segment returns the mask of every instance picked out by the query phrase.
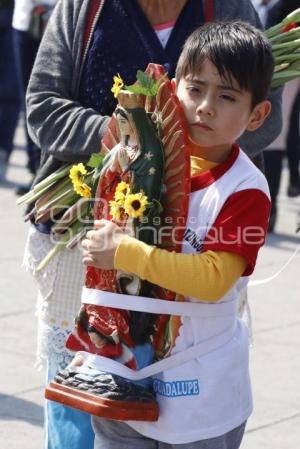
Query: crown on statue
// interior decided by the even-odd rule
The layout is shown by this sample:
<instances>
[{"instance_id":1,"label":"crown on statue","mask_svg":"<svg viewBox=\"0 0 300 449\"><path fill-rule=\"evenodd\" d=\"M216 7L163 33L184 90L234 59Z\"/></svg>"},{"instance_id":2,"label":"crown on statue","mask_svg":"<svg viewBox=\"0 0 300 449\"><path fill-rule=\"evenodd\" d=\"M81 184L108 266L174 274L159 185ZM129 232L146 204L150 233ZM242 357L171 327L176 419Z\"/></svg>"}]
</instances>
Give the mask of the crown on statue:
<instances>
[{"instance_id":1,"label":"crown on statue","mask_svg":"<svg viewBox=\"0 0 300 449\"><path fill-rule=\"evenodd\" d=\"M118 95L117 100L118 98L118 104L124 108L125 109L131 109L139 107L143 107L143 100L141 96L132 92L124 90L121 90Z\"/></svg>"}]
</instances>

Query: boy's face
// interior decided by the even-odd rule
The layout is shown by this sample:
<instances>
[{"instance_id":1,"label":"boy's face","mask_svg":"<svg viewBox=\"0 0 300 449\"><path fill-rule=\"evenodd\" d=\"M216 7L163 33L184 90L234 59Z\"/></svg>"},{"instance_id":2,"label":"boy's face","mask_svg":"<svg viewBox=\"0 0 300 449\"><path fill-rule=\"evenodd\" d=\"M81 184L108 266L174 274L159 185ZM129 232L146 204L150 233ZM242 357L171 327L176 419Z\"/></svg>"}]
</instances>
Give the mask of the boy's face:
<instances>
[{"instance_id":1,"label":"boy's face","mask_svg":"<svg viewBox=\"0 0 300 449\"><path fill-rule=\"evenodd\" d=\"M177 95L183 107L187 122L189 135L191 139L196 145L193 149L194 155L218 162L222 162L229 154L233 143L241 136L246 129L253 130L257 127L253 122L259 118L257 114L257 106L252 111L252 97L250 92L241 90L237 82L233 78L231 83L221 78L216 68L209 60L205 60L201 68L196 74L180 79L177 89Z\"/></svg>"}]
</instances>

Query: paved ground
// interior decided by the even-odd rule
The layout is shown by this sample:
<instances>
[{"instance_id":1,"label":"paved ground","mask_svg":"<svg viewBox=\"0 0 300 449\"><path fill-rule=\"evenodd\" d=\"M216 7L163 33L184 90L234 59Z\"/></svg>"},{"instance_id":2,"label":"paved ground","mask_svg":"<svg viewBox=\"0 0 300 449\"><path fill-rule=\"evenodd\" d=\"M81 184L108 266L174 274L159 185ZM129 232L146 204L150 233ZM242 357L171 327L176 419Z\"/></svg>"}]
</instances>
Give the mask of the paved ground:
<instances>
[{"instance_id":1,"label":"paved ground","mask_svg":"<svg viewBox=\"0 0 300 449\"><path fill-rule=\"evenodd\" d=\"M25 168L25 155L22 149L23 135L19 129L16 142L17 147L13 154L8 174L8 183L0 186L0 229L1 235L0 274L0 344L1 358L0 381L0 449L42 449L43 426L43 403L44 373L34 370L36 322L34 316L35 296L35 287L31 278L22 268L22 255L28 227L22 222L22 210L15 205L16 198L14 191L15 186L30 180ZM247 430L241 449L297 449L300 443L300 307L300 250L286 269L272 281L249 289L250 302L252 310L254 343L251 353L251 364L255 405L255 411L248 423ZM281 269L289 258L294 254L300 242L300 236L295 234L297 215L300 210L300 199L290 200L285 196L286 186L286 171L285 169L279 208L279 219L275 234L269 236L266 245L260 254L257 268L253 278L257 280L267 279Z\"/></svg>"}]
</instances>

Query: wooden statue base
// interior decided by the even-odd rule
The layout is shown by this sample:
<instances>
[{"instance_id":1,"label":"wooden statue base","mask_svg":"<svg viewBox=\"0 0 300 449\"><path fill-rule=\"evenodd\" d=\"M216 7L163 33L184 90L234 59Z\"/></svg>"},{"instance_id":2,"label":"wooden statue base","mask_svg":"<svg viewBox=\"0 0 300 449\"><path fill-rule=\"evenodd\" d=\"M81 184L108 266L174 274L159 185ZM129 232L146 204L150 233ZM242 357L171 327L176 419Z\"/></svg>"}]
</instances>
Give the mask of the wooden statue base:
<instances>
[{"instance_id":1,"label":"wooden statue base","mask_svg":"<svg viewBox=\"0 0 300 449\"><path fill-rule=\"evenodd\" d=\"M149 403L112 400L104 398L79 390L75 388L59 384L55 382L51 382L47 387L45 391L45 398L69 406L99 417L116 420L125 421L129 420L144 421L157 421L159 414L159 408L157 403L153 402Z\"/></svg>"}]
</instances>

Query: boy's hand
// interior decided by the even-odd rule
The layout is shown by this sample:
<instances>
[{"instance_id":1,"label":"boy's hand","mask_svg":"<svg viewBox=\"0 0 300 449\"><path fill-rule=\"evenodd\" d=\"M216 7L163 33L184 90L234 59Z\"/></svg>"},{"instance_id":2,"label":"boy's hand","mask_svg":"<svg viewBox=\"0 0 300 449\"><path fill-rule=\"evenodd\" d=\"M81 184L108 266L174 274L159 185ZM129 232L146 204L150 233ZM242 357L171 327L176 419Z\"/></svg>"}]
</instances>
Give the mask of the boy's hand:
<instances>
[{"instance_id":1,"label":"boy's hand","mask_svg":"<svg viewBox=\"0 0 300 449\"><path fill-rule=\"evenodd\" d=\"M114 259L116 250L124 236L126 235L117 225L109 221L103 219L101 220L96 220L94 224L95 230L88 231L85 238L82 242L82 246L84 250L82 259L84 264L103 269L114 269Z\"/></svg>"}]
</instances>

